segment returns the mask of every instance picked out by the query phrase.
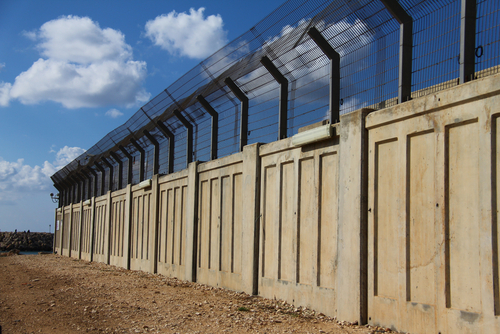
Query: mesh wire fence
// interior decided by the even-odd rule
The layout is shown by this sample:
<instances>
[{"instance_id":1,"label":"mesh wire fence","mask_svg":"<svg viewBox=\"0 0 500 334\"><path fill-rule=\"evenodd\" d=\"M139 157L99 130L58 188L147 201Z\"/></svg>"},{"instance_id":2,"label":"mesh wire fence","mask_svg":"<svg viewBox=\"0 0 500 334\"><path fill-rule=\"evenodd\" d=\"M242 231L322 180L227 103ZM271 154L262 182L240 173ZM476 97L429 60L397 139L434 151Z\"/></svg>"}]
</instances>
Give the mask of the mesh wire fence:
<instances>
[{"instance_id":1,"label":"mesh wire fence","mask_svg":"<svg viewBox=\"0 0 500 334\"><path fill-rule=\"evenodd\" d=\"M56 185L63 182L82 169L91 168L98 172L97 195L108 190L108 183L101 189L102 173L95 169L95 163L114 150L125 167L129 165L127 155L119 148L120 144L133 159L133 185L140 181L140 153L130 140L134 138L145 152L145 178L153 176L154 146L143 134L146 129L160 143L159 174L168 174L170 140L156 125L161 122L173 135L174 145L173 172L187 168L187 129L173 114L176 109L193 127L193 160L206 161L211 159L211 117L195 97L202 95L218 114L218 158L239 152L240 128L240 101L223 81L230 77L249 99L247 143L266 143L278 140L279 84L261 63L261 57L267 56L288 81L287 135L291 136L297 133L299 128L329 118L330 61L306 32L314 26L340 56L340 115L365 107L379 109L396 104L398 99L399 46L400 25L380 0L340 0L336 1L314 0L289 0L244 34L237 38L192 69L143 106L124 124L112 131L84 153L51 177ZM459 0L399 0L400 4L413 20L412 79L412 99L457 85L459 74L461 5ZM498 73L500 58L499 0L478 0L476 12L476 78ZM83 196L89 198L95 192L93 183ZM111 186L113 190L118 188L118 176L116 171ZM123 172L121 185L127 185L127 173ZM118 161L109 157L110 162L118 169Z\"/></svg>"}]
</instances>

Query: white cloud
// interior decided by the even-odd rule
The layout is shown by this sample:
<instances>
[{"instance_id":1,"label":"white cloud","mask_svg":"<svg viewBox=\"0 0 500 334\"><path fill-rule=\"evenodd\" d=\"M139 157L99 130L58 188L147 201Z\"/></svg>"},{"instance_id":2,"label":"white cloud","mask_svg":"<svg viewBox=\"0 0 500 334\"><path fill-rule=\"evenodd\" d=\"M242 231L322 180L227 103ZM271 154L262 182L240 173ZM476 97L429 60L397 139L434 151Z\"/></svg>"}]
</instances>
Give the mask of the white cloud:
<instances>
[{"instance_id":1,"label":"white cloud","mask_svg":"<svg viewBox=\"0 0 500 334\"><path fill-rule=\"evenodd\" d=\"M0 71L4 70L2 69L5 68L5 63L0 63Z\"/></svg>"},{"instance_id":2,"label":"white cloud","mask_svg":"<svg viewBox=\"0 0 500 334\"><path fill-rule=\"evenodd\" d=\"M12 86L10 83L0 82L0 106L7 106L9 105L10 97L10 91Z\"/></svg>"},{"instance_id":3,"label":"white cloud","mask_svg":"<svg viewBox=\"0 0 500 334\"><path fill-rule=\"evenodd\" d=\"M125 41L125 36L119 31L109 28L101 29L98 24L87 17L67 16L44 23L37 32L24 32L25 36L36 39L40 43L36 46L43 58L39 59L26 71L17 76L8 96L11 99L17 99L24 104L34 104L48 100L60 103L68 108L95 107L116 104L129 106L149 100L150 96L141 86L146 74L146 62L132 60L132 49ZM5 99L0 94L0 103Z\"/></svg>"},{"instance_id":4,"label":"white cloud","mask_svg":"<svg viewBox=\"0 0 500 334\"><path fill-rule=\"evenodd\" d=\"M110 109L104 114L107 116L113 118L117 118L124 115L123 114L123 113L116 109Z\"/></svg>"},{"instance_id":5,"label":"white cloud","mask_svg":"<svg viewBox=\"0 0 500 334\"><path fill-rule=\"evenodd\" d=\"M125 36L119 31L109 28L101 29L97 23L86 17L67 16L47 22L42 25L37 35L41 42L38 46L42 55L50 59L83 64L88 64L109 60L114 61L122 59L126 60L131 58L132 54L132 49L129 45L125 43Z\"/></svg>"},{"instance_id":6,"label":"white cloud","mask_svg":"<svg viewBox=\"0 0 500 334\"><path fill-rule=\"evenodd\" d=\"M37 37L37 32L35 31L22 31L22 35L27 38L33 41L36 41Z\"/></svg>"},{"instance_id":7,"label":"white cloud","mask_svg":"<svg viewBox=\"0 0 500 334\"><path fill-rule=\"evenodd\" d=\"M166 15L164 14L146 23L146 36L158 46L174 55L178 54L192 58L205 58L221 48L227 43L227 33L223 28L223 21L220 15L210 15L205 18L203 13L205 9L203 7L196 10L191 8L188 15L186 12L180 13L173 11Z\"/></svg>"},{"instance_id":8,"label":"white cloud","mask_svg":"<svg viewBox=\"0 0 500 334\"><path fill-rule=\"evenodd\" d=\"M17 199L28 193L43 191L50 189L52 182L50 178L53 174L80 155L86 151L78 147L70 147L66 146L57 151L55 161L52 163L45 161L41 167L37 165L33 167L29 165L24 164L24 159L19 159L14 162L6 161L0 156L0 203Z\"/></svg>"},{"instance_id":9,"label":"white cloud","mask_svg":"<svg viewBox=\"0 0 500 334\"><path fill-rule=\"evenodd\" d=\"M59 150L56 154L56 159L55 163L57 170L58 170L66 165L78 157L85 152L87 151L83 149L78 147L71 147L65 146Z\"/></svg>"}]
</instances>

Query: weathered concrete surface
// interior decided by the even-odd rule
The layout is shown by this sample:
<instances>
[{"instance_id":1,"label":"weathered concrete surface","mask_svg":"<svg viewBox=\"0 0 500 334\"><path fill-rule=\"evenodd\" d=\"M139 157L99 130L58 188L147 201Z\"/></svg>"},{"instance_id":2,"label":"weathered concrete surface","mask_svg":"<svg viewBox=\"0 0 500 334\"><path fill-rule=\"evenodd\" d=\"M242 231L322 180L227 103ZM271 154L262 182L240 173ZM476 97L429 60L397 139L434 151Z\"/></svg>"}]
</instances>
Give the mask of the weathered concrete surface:
<instances>
[{"instance_id":1,"label":"weathered concrete surface","mask_svg":"<svg viewBox=\"0 0 500 334\"><path fill-rule=\"evenodd\" d=\"M372 113L366 117L366 126L369 132L368 246L369 250L368 295L369 322L413 333L500 333L498 279L498 180L497 176L499 161L497 126L500 109L500 76L496 75L482 79L396 106Z\"/></svg>"},{"instance_id":2,"label":"weathered concrete surface","mask_svg":"<svg viewBox=\"0 0 500 334\"><path fill-rule=\"evenodd\" d=\"M53 247L53 241L54 235L50 233L28 232L25 231L21 232L0 232L0 251L9 251L15 249L22 251L52 251Z\"/></svg>"},{"instance_id":3,"label":"weathered concrete surface","mask_svg":"<svg viewBox=\"0 0 500 334\"><path fill-rule=\"evenodd\" d=\"M333 316L337 314L336 295L336 281L338 277L336 268L338 243L337 233L338 222L339 136L327 140L301 147L293 147L291 138L260 146L261 173L260 182L260 234L258 294L265 297L282 299L297 305L303 305Z\"/></svg>"},{"instance_id":4,"label":"weathered concrete surface","mask_svg":"<svg viewBox=\"0 0 500 334\"><path fill-rule=\"evenodd\" d=\"M131 187L90 200L90 205L75 204L56 210L56 248L60 254L152 272L279 299L312 308L341 320L367 322L414 333L500 333L500 288L498 228L498 174L500 170L500 140L497 131L500 121L500 75L494 75L379 111L361 110L342 116L333 138L300 147L293 146L291 138L263 145L249 145L240 153L205 163L192 162L185 171L153 178L151 188Z\"/></svg>"}]
</instances>

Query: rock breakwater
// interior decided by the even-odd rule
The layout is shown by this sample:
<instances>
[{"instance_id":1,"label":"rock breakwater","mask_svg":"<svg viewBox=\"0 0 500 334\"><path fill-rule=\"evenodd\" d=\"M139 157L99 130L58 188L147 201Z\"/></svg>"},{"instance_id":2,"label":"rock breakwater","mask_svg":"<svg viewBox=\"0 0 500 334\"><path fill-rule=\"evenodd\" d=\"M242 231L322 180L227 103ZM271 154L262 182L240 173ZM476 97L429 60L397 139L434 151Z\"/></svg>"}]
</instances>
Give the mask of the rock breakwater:
<instances>
[{"instance_id":1,"label":"rock breakwater","mask_svg":"<svg viewBox=\"0 0 500 334\"><path fill-rule=\"evenodd\" d=\"M28 232L0 232L0 251L9 251L15 249L22 251L52 251L53 247L53 233Z\"/></svg>"}]
</instances>

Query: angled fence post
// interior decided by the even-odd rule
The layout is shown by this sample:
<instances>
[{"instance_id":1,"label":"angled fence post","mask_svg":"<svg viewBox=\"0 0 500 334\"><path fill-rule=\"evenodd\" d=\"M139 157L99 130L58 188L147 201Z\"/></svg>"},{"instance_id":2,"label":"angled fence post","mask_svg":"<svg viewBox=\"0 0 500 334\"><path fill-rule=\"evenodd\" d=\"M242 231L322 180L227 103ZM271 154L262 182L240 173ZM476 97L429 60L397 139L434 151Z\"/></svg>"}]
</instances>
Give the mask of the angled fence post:
<instances>
[{"instance_id":1,"label":"angled fence post","mask_svg":"<svg viewBox=\"0 0 500 334\"><path fill-rule=\"evenodd\" d=\"M118 186L117 184L118 189L122 189L123 173L123 162L118 155L118 154L112 151L110 151L110 155L118 164Z\"/></svg>"},{"instance_id":2,"label":"angled fence post","mask_svg":"<svg viewBox=\"0 0 500 334\"><path fill-rule=\"evenodd\" d=\"M135 139L131 138L130 141L135 148L139 151L140 155L140 159L139 176L139 182L140 182L144 181L145 173L144 167L145 163L145 152L143 148L139 145Z\"/></svg>"},{"instance_id":3,"label":"angled fence post","mask_svg":"<svg viewBox=\"0 0 500 334\"><path fill-rule=\"evenodd\" d=\"M79 230L78 251L78 259L81 259L82 243L83 220L83 207L84 207L83 203L85 200L85 187L86 175L82 170L79 175L82 181L82 194L80 202L80 209Z\"/></svg>"},{"instance_id":4,"label":"angled fence post","mask_svg":"<svg viewBox=\"0 0 500 334\"><path fill-rule=\"evenodd\" d=\"M218 149L218 127L219 129L218 120L218 114L215 110L202 95L198 95L196 98L205 110L210 114L211 118L211 147L210 156L212 160L217 159Z\"/></svg>"},{"instance_id":5,"label":"angled fence post","mask_svg":"<svg viewBox=\"0 0 500 334\"><path fill-rule=\"evenodd\" d=\"M159 144L157 140L146 130L143 130L143 133L154 146L153 168L153 175L157 175L159 172Z\"/></svg>"},{"instance_id":6,"label":"angled fence post","mask_svg":"<svg viewBox=\"0 0 500 334\"><path fill-rule=\"evenodd\" d=\"M128 159L127 178L127 184L132 184L132 174L133 162L133 158L131 154L121 145L119 145L119 148L122 152L127 158Z\"/></svg>"},{"instance_id":7,"label":"angled fence post","mask_svg":"<svg viewBox=\"0 0 500 334\"><path fill-rule=\"evenodd\" d=\"M266 55L260 59L262 64L273 77L280 85L279 106L279 120L278 139L282 139L287 138L287 128L288 106L288 81L286 78L278 69Z\"/></svg>"},{"instance_id":8,"label":"angled fence post","mask_svg":"<svg viewBox=\"0 0 500 334\"><path fill-rule=\"evenodd\" d=\"M100 196L104 195L105 183L105 170L99 163L95 162L94 164L96 167L101 173L101 187Z\"/></svg>"},{"instance_id":9,"label":"angled fence post","mask_svg":"<svg viewBox=\"0 0 500 334\"><path fill-rule=\"evenodd\" d=\"M339 112L340 114L340 56L327 41L315 27L311 27L307 33L322 51L330 60L330 99L329 103L330 109L330 119L329 117L330 124L338 123L340 120Z\"/></svg>"},{"instance_id":10,"label":"angled fence post","mask_svg":"<svg viewBox=\"0 0 500 334\"><path fill-rule=\"evenodd\" d=\"M239 151L241 152L243 151L243 147L247 145L248 127L248 118L249 100L247 96L243 93L233 80L228 76L224 81L224 82L236 97L241 101L240 120L240 138Z\"/></svg>"},{"instance_id":11,"label":"angled fence post","mask_svg":"<svg viewBox=\"0 0 500 334\"><path fill-rule=\"evenodd\" d=\"M113 184L114 168L113 166L106 158L102 157L101 159L104 164L109 168L108 183L108 189L111 193L113 190Z\"/></svg>"},{"instance_id":12,"label":"angled fence post","mask_svg":"<svg viewBox=\"0 0 500 334\"><path fill-rule=\"evenodd\" d=\"M87 171L89 171L92 176L93 174L93 188L92 195L89 194L90 197L96 197L97 195L97 185L98 181L97 178L97 174L91 167L87 167Z\"/></svg>"},{"instance_id":13,"label":"angled fence post","mask_svg":"<svg viewBox=\"0 0 500 334\"><path fill-rule=\"evenodd\" d=\"M97 192L97 174L91 167L87 167L87 169L93 176L93 192L91 200L92 208L91 207L90 227L90 231L89 252L90 262L94 261L93 260L94 250L94 243L95 221L95 211Z\"/></svg>"},{"instance_id":14,"label":"angled fence post","mask_svg":"<svg viewBox=\"0 0 500 334\"><path fill-rule=\"evenodd\" d=\"M186 169L190 163L192 162L193 152L193 126L187 119L183 117L179 110L175 109L173 113L179 120L183 125L186 129L187 133L186 152L187 156L186 163Z\"/></svg>"},{"instance_id":15,"label":"angled fence post","mask_svg":"<svg viewBox=\"0 0 500 334\"><path fill-rule=\"evenodd\" d=\"M162 122L159 121L155 123L160 131L167 137L169 141L168 162L168 174L173 173L174 159L175 142L175 138L174 134L170 131L168 129Z\"/></svg>"},{"instance_id":16,"label":"angled fence post","mask_svg":"<svg viewBox=\"0 0 500 334\"><path fill-rule=\"evenodd\" d=\"M402 103L411 100L412 61L413 37L412 35L413 29L413 19L396 0L380 0L393 17L397 20L400 25L400 37L399 60L399 78L398 99L398 103Z\"/></svg>"}]
</instances>

